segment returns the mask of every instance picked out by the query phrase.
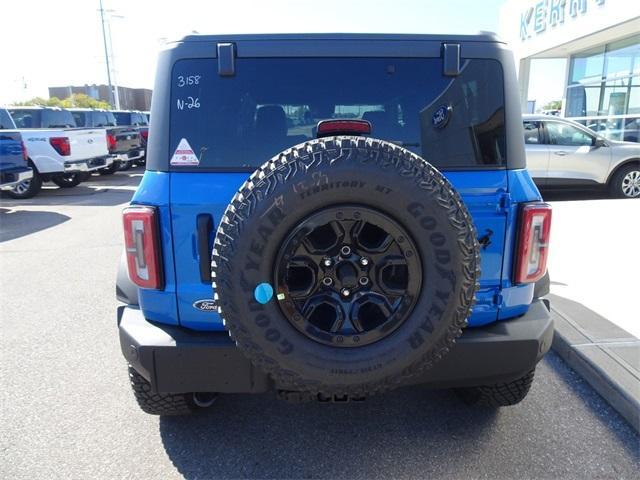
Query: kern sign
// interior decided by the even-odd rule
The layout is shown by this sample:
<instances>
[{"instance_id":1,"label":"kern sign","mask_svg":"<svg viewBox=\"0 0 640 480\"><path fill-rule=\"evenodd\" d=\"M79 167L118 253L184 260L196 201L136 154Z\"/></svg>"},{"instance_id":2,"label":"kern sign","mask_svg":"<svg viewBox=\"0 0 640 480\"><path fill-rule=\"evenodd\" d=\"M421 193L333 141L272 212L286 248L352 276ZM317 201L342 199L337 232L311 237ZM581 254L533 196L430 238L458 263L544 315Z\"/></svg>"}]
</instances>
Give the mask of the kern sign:
<instances>
[{"instance_id":1,"label":"kern sign","mask_svg":"<svg viewBox=\"0 0 640 480\"><path fill-rule=\"evenodd\" d=\"M530 6L521 13L520 22L520 37L521 41L526 41L534 35L542 34L549 28L562 27L566 21L573 20L580 16L589 14L592 10L597 11L595 7L601 7L605 4L605 0L540 0L532 6Z\"/></svg>"}]
</instances>

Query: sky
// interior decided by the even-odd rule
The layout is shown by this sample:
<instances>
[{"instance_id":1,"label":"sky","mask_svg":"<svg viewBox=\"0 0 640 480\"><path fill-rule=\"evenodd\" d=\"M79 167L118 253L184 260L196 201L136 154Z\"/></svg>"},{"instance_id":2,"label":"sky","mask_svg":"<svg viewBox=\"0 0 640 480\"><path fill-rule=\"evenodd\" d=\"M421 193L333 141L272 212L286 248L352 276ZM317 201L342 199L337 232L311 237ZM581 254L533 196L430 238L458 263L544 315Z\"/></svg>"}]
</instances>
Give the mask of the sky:
<instances>
[{"instance_id":1,"label":"sky","mask_svg":"<svg viewBox=\"0 0 640 480\"><path fill-rule=\"evenodd\" d=\"M116 82L122 86L152 88L157 52L167 40L174 40L190 33L278 33L330 32L417 33L475 33L479 31L499 31L499 9L504 0L236 0L229 1L179 0L103 0L111 28ZM0 105L37 96L48 97L47 86L60 86L107 83L107 76L98 0L0 0L3 9L0 24L0 44L4 46L0 65ZM548 86L539 91L549 92Z\"/></svg>"}]
</instances>

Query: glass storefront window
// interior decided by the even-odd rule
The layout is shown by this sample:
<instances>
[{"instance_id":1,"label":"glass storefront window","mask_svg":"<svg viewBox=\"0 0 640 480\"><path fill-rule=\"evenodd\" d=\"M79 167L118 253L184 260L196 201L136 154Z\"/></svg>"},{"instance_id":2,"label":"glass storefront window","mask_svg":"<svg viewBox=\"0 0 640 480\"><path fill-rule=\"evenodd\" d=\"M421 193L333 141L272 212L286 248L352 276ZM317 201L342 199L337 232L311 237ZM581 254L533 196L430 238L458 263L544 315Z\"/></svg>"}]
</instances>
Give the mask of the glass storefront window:
<instances>
[{"instance_id":1,"label":"glass storefront window","mask_svg":"<svg viewBox=\"0 0 640 480\"><path fill-rule=\"evenodd\" d=\"M640 122L640 34L626 39L580 53L571 57L569 81L566 94L565 116L583 118L579 121L608 138L638 142L638 126Z\"/></svg>"},{"instance_id":2,"label":"glass storefront window","mask_svg":"<svg viewBox=\"0 0 640 480\"><path fill-rule=\"evenodd\" d=\"M604 64L604 47L598 47L597 49L593 49L573 56L571 60L571 69L570 82L571 84L580 83L590 83L596 81L600 81L602 76Z\"/></svg>"},{"instance_id":3,"label":"glass storefront window","mask_svg":"<svg viewBox=\"0 0 640 480\"><path fill-rule=\"evenodd\" d=\"M608 79L619 77L627 77L633 73L640 74L640 37L632 37L632 38L617 42L607 45L605 60L604 78Z\"/></svg>"}]
</instances>

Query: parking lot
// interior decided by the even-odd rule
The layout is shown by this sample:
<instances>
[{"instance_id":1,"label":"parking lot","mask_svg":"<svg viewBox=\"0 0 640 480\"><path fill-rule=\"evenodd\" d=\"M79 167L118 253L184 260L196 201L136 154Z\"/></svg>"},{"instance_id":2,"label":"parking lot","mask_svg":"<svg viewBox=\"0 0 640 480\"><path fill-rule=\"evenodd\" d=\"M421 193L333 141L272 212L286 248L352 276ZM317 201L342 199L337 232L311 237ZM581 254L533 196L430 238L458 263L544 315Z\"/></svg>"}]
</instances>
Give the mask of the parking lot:
<instances>
[{"instance_id":1,"label":"parking lot","mask_svg":"<svg viewBox=\"0 0 640 480\"><path fill-rule=\"evenodd\" d=\"M209 412L189 418L159 418L141 414L129 390L126 367L119 350L115 317L114 279L122 244L120 211L132 194L143 173L137 170L106 177L96 177L74 189L46 188L38 197L20 202L4 199L0 208L0 288L3 297L2 324L2 464L0 471L3 478L172 478L249 477L272 478L365 478L486 477L495 478L588 477L633 478L640 465L639 437L620 416L552 351L541 364L530 395L517 407L494 410L464 407L450 391L432 391L414 386L360 403L291 405L277 400L273 394L221 397Z\"/></svg>"}]
</instances>

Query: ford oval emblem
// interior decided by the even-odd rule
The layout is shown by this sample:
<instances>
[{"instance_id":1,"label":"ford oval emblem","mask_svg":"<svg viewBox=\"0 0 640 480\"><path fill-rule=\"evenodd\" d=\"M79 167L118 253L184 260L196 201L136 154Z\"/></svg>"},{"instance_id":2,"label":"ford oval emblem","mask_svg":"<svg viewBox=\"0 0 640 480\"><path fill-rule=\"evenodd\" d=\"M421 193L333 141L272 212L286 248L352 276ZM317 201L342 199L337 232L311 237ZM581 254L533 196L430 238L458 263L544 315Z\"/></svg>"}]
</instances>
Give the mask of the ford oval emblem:
<instances>
[{"instance_id":1,"label":"ford oval emblem","mask_svg":"<svg viewBox=\"0 0 640 480\"><path fill-rule=\"evenodd\" d=\"M198 300L193 303L193 307L199 310L207 312L212 311L217 311L217 307L215 301L211 299L200 299L202 300Z\"/></svg>"},{"instance_id":2,"label":"ford oval emblem","mask_svg":"<svg viewBox=\"0 0 640 480\"><path fill-rule=\"evenodd\" d=\"M442 105L436 109L432 116L432 125L436 128L441 128L445 127L449 120L451 115L452 108L447 105Z\"/></svg>"}]
</instances>

